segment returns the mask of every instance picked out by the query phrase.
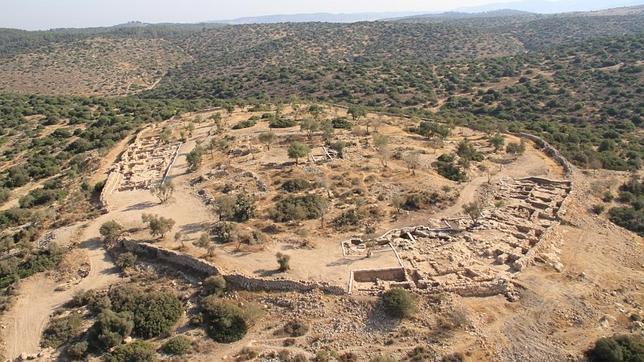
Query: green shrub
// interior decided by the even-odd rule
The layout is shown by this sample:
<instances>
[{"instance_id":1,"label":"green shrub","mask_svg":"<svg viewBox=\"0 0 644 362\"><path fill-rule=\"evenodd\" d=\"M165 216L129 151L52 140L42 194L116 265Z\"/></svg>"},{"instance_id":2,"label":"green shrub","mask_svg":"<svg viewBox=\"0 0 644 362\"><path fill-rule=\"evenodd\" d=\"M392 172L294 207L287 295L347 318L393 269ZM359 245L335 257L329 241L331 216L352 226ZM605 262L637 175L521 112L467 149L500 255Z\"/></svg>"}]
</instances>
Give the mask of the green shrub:
<instances>
[{"instance_id":1,"label":"green shrub","mask_svg":"<svg viewBox=\"0 0 644 362\"><path fill-rule=\"evenodd\" d=\"M257 120L253 119L249 119L249 120L242 121L236 124L231 128L235 130L241 129L248 128L255 126L257 124Z\"/></svg>"},{"instance_id":2,"label":"green shrub","mask_svg":"<svg viewBox=\"0 0 644 362\"><path fill-rule=\"evenodd\" d=\"M226 290L226 282L225 278L221 275L216 275L208 277L204 280L203 285L205 292L209 295L214 295L219 296L223 295Z\"/></svg>"},{"instance_id":3,"label":"green shrub","mask_svg":"<svg viewBox=\"0 0 644 362\"><path fill-rule=\"evenodd\" d=\"M465 172L461 168L454 164L455 159L454 155L449 155L445 154L440 156L436 162L433 165L437 172L442 176L448 179L453 181L462 182L467 180L467 176Z\"/></svg>"},{"instance_id":4,"label":"green shrub","mask_svg":"<svg viewBox=\"0 0 644 362\"><path fill-rule=\"evenodd\" d=\"M286 181L281 185L281 189L288 192L295 192L304 191L310 189L312 186L310 182L308 180L300 178L294 178L296 179L291 179Z\"/></svg>"},{"instance_id":5,"label":"green shrub","mask_svg":"<svg viewBox=\"0 0 644 362\"><path fill-rule=\"evenodd\" d=\"M614 223L620 226L637 233L641 236L644 236L644 209L635 210L635 208L627 207L617 207L609 210L609 219Z\"/></svg>"},{"instance_id":6,"label":"green shrub","mask_svg":"<svg viewBox=\"0 0 644 362\"><path fill-rule=\"evenodd\" d=\"M249 196L246 192L242 192L237 194L233 208L233 219L238 222L244 222L254 217L256 209L255 206L255 202L253 198Z\"/></svg>"},{"instance_id":7,"label":"green shrub","mask_svg":"<svg viewBox=\"0 0 644 362\"><path fill-rule=\"evenodd\" d=\"M345 129L349 130L353 128L353 123L347 119L345 118L336 118L331 121L332 123L333 128L338 129Z\"/></svg>"},{"instance_id":8,"label":"green shrub","mask_svg":"<svg viewBox=\"0 0 644 362\"><path fill-rule=\"evenodd\" d=\"M442 201L442 197L436 192L422 191L424 192L413 193L406 196L402 208L409 210L418 210L425 209L432 206L437 204Z\"/></svg>"},{"instance_id":9,"label":"green shrub","mask_svg":"<svg viewBox=\"0 0 644 362\"><path fill-rule=\"evenodd\" d=\"M644 361L644 340L640 337L636 335L625 335L621 336L616 336L608 338L602 338L596 341L595 345L586 353L590 362L639 362Z\"/></svg>"},{"instance_id":10,"label":"green shrub","mask_svg":"<svg viewBox=\"0 0 644 362\"><path fill-rule=\"evenodd\" d=\"M76 314L71 314L71 315L64 317L51 320L43 333L41 344L44 347L51 347L56 349L65 343L80 331L81 323L81 318Z\"/></svg>"},{"instance_id":11,"label":"green shrub","mask_svg":"<svg viewBox=\"0 0 644 362\"><path fill-rule=\"evenodd\" d=\"M9 199L10 195L10 190L6 188L0 187L0 205L4 204Z\"/></svg>"},{"instance_id":12,"label":"green shrub","mask_svg":"<svg viewBox=\"0 0 644 362\"><path fill-rule=\"evenodd\" d=\"M390 316L398 318L406 318L412 316L416 310L416 304L414 296L406 290L399 288L393 288L383 293L382 300L385 310Z\"/></svg>"},{"instance_id":13,"label":"green shrub","mask_svg":"<svg viewBox=\"0 0 644 362\"><path fill-rule=\"evenodd\" d=\"M118 255L116 259L115 264L122 270L133 267L136 263L137 257L136 255L130 252L126 252Z\"/></svg>"},{"instance_id":14,"label":"green shrub","mask_svg":"<svg viewBox=\"0 0 644 362\"><path fill-rule=\"evenodd\" d=\"M509 143L506 147L506 152L510 154L516 155L520 155L524 153L525 151L525 144L523 141L520 143Z\"/></svg>"},{"instance_id":15,"label":"green shrub","mask_svg":"<svg viewBox=\"0 0 644 362\"><path fill-rule=\"evenodd\" d=\"M596 204L591 207L591 210L594 214L599 215L603 213L605 209L605 206L601 204Z\"/></svg>"},{"instance_id":16,"label":"green shrub","mask_svg":"<svg viewBox=\"0 0 644 362\"><path fill-rule=\"evenodd\" d=\"M231 222L221 221L215 224L212 229L211 232L213 239L216 243L223 244L233 242L235 237L237 228L235 224Z\"/></svg>"},{"instance_id":17,"label":"green shrub","mask_svg":"<svg viewBox=\"0 0 644 362\"><path fill-rule=\"evenodd\" d=\"M81 341L72 344L67 347L66 352L67 355L70 359L75 360L83 360L86 355L88 351L88 345L87 341Z\"/></svg>"},{"instance_id":18,"label":"green shrub","mask_svg":"<svg viewBox=\"0 0 644 362\"><path fill-rule=\"evenodd\" d=\"M297 320L294 320L289 322L285 325L283 329L286 334L292 337L300 337L306 335L309 329L309 326L305 323L301 321Z\"/></svg>"},{"instance_id":19,"label":"green shrub","mask_svg":"<svg viewBox=\"0 0 644 362\"><path fill-rule=\"evenodd\" d=\"M144 341L135 341L131 343L119 346L110 353L103 357L104 362L151 362L156 361L156 354L151 344Z\"/></svg>"},{"instance_id":20,"label":"green shrub","mask_svg":"<svg viewBox=\"0 0 644 362\"><path fill-rule=\"evenodd\" d=\"M270 213L272 219L278 222L285 222L295 220L307 220L320 218L323 214L327 206L326 201L321 197L317 195L310 195L296 196L290 195L285 198L278 201Z\"/></svg>"},{"instance_id":21,"label":"green shrub","mask_svg":"<svg viewBox=\"0 0 644 362\"><path fill-rule=\"evenodd\" d=\"M245 320L243 311L237 305L227 302L221 301L215 296L208 296L202 302L203 319L206 325L206 330L209 336L216 341L222 343L231 343L239 340L243 338L247 331L247 324Z\"/></svg>"},{"instance_id":22,"label":"green shrub","mask_svg":"<svg viewBox=\"0 0 644 362\"><path fill-rule=\"evenodd\" d=\"M364 218L364 215L356 209L354 208L347 210L343 211L340 215L333 219L332 223L336 229L341 229L349 227L357 227L361 222Z\"/></svg>"},{"instance_id":23,"label":"green shrub","mask_svg":"<svg viewBox=\"0 0 644 362\"><path fill-rule=\"evenodd\" d=\"M110 310L103 310L98 316L96 321L88 332L88 341L91 348L98 351L105 351L113 347L121 344L124 338L130 335L134 326L131 313L126 312L120 313L116 313Z\"/></svg>"},{"instance_id":24,"label":"green shrub","mask_svg":"<svg viewBox=\"0 0 644 362\"><path fill-rule=\"evenodd\" d=\"M150 338L160 336L169 333L171 328L176 323L183 312L183 308L181 303L175 295L169 292L145 292L137 288L128 286L113 288L110 292L110 298L113 309L118 312L125 312L130 313L133 317L135 335L145 338Z\"/></svg>"},{"instance_id":25,"label":"green shrub","mask_svg":"<svg viewBox=\"0 0 644 362\"><path fill-rule=\"evenodd\" d=\"M161 347L161 351L166 354L169 355L181 356L190 353L192 347L191 342L187 337L179 335L181 336L176 336L170 339Z\"/></svg>"},{"instance_id":26,"label":"green shrub","mask_svg":"<svg viewBox=\"0 0 644 362\"><path fill-rule=\"evenodd\" d=\"M295 120L291 119L283 118L274 118L270 120L269 124L269 128L288 128L293 127L297 124Z\"/></svg>"},{"instance_id":27,"label":"green shrub","mask_svg":"<svg viewBox=\"0 0 644 362\"><path fill-rule=\"evenodd\" d=\"M134 312L134 321L135 325L134 330L136 335L145 338L150 338L160 336L169 333L170 329L174 326L183 312L182 304L176 296L167 292L154 292L150 293L146 293L138 302Z\"/></svg>"},{"instance_id":28,"label":"green shrub","mask_svg":"<svg viewBox=\"0 0 644 362\"><path fill-rule=\"evenodd\" d=\"M27 195L19 199L19 204L21 208L29 208L48 205L54 202L63 198L65 194L65 192L61 190L53 190L41 188L30 191Z\"/></svg>"}]
</instances>

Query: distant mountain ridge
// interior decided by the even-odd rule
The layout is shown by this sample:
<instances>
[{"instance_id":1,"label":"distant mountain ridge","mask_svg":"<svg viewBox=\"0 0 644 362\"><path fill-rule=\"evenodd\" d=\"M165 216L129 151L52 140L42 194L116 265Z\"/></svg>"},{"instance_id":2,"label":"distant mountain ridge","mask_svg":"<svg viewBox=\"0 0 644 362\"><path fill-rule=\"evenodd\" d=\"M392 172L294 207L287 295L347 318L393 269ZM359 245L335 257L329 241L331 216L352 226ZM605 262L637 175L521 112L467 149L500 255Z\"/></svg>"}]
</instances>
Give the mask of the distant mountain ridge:
<instances>
[{"instance_id":1,"label":"distant mountain ridge","mask_svg":"<svg viewBox=\"0 0 644 362\"><path fill-rule=\"evenodd\" d=\"M375 12L353 13L318 13L296 14L281 14L251 17L243 17L234 19L210 21L216 23L232 25L255 24L288 23L313 22L344 23L348 23L366 21L374 21L389 18L394 18L418 15L424 14L424 12L415 11L417 12Z\"/></svg>"}]
</instances>

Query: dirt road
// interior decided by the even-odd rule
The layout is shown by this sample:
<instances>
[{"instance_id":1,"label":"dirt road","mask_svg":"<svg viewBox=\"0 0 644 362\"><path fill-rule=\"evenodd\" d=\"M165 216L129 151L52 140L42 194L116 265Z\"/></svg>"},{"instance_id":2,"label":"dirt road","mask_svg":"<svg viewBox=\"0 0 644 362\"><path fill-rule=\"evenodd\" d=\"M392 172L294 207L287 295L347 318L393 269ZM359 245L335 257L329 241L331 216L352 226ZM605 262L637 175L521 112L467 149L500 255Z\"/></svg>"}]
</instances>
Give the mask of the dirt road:
<instances>
[{"instance_id":1,"label":"dirt road","mask_svg":"<svg viewBox=\"0 0 644 362\"><path fill-rule=\"evenodd\" d=\"M18 297L10 310L5 314L2 324L7 327L3 330L3 340L5 344L5 357L13 360L19 357L21 353L32 354L38 354L41 335L46 325L50 315L54 310L70 300L79 291L106 287L120 279L119 275L108 255L102 247L98 238L98 229L105 220L105 216L95 220L81 232L81 248L87 251L88 256L91 267L89 275L77 284L65 290L56 291L60 285L47 275L42 273L22 281L19 286L17 292ZM61 244L71 240L60 240Z\"/></svg>"}]
</instances>

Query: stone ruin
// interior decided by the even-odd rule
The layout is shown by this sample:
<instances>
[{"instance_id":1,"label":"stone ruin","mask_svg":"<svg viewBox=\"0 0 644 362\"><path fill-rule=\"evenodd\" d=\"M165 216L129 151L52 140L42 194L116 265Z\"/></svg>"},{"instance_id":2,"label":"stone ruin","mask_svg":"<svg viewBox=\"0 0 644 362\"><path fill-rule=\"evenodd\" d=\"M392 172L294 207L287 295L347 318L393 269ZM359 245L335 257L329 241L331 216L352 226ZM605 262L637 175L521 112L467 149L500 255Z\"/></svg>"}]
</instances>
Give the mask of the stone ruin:
<instances>
[{"instance_id":1,"label":"stone ruin","mask_svg":"<svg viewBox=\"0 0 644 362\"><path fill-rule=\"evenodd\" d=\"M369 253L386 251L389 247L395 254L400 266L393 268L351 271L349 283L349 293L377 293L392 287L399 287L437 292L452 292L464 296L488 296L502 294L514 299L512 277L532 262L543 249L551 228L559 223L563 204L571 189L571 182L534 177L519 179L503 179L491 190L489 204L476 221L469 219L457 219L434 221L427 225L391 230L375 240L366 241L356 238L341 243L345 256L367 257Z\"/></svg>"},{"instance_id":2,"label":"stone ruin","mask_svg":"<svg viewBox=\"0 0 644 362\"><path fill-rule=\"evenodd\" d=\"M120 174L120 181L118 187L118 191L127 191L139 189L150 189L151 187L164 181L171 166L178 154L181 143L178 142L169 144L165 144L159 135L150 135L144 136L144 131L139 133L134 141L123 154L120 161L116 164L113 172Z\"/></svg>"}]
</instances>

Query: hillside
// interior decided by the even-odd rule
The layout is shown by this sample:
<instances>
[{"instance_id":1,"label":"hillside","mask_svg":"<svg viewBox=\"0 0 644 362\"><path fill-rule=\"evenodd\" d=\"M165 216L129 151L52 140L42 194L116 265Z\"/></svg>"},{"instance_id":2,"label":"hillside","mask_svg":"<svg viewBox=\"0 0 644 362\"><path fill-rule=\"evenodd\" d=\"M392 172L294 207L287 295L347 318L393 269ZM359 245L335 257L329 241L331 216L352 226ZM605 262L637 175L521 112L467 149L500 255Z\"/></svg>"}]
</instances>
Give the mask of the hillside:
<instances>
[{"instance_id":1,"label":"hillside","mask_svg":"<svg viewBox=\"0 0 644 362\"><path fill-rule=\"evenodd\" d=\"M549 15L503 10L474 14L454 13L370 22L296 22L342 16L319 14L234 20L242 24L153 24L131 22L111 27L30 32L0 28L0 355L8 360L201 361L441 361L603 361L608 353L618 362L644 359L644 311L642 242L644 219L642 93L644 89L644 13L638 8Z\"/></svg>"}]
</instances>

